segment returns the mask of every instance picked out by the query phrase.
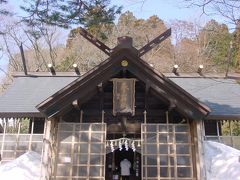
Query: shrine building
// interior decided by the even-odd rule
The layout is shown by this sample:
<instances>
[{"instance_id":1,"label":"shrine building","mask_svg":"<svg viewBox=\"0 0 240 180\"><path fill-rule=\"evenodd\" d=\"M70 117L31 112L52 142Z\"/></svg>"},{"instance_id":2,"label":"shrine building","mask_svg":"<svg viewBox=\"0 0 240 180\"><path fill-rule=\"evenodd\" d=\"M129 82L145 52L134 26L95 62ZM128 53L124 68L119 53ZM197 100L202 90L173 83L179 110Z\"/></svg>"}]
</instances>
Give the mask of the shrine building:
<instances>
[{"instance_id":1,"label":"shrine building","mask_svg":"<svg viewBox=\"0 0 240 180\"><path fill-rule=\"evenodd\" d=\"M222 133L222 127L228 125L231 131L231 123L240 120L240 86L238 82L240 76L204 75L200 73L185 74L177 73L164 73L158 72L150 65L141 58L146 53L169 36L170 29L139 50L133 47L131 38L126 36L118 39L118 43L115 48L111 49L82 30L82 35L109 56L106 60L84 74L72 72L47 72L28 72L15 74L11 85L0 98L0 151L3 163L13 160L29 150L38 152L42 157L42 179L63 180L105 180L120 179L121 175L120 162L126 158L131 164L130 171L130 180L201 180L205 178L203 141L211 140L227 144L240 150L240 136L236 136L230 131L229 135Z\"/></svg>"}]
</instances>

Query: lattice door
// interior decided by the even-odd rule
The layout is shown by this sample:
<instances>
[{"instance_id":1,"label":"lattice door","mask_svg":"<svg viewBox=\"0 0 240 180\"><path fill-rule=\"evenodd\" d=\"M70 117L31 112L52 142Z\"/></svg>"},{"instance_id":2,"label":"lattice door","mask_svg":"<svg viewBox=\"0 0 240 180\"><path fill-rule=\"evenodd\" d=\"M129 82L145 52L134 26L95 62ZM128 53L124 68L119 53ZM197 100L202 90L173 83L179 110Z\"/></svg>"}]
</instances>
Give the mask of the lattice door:
<instances>
[{"instance_id":1,"label":"lattice door","mask_svg":"<svg viewBox=\"0 0 240 180\"><path fill-rule=\"evenodd\" d=\"M196 178L193 172L192 153L192 146L190 132L190 128L188 124L142 124L142 180L148 180L152 179L157 180L184 180L191 180Z\"/></svg>"},{"instance_id":2,"label":"lattice door","mask_svg":"<svg viewBox=\"0 0 240 180\"><path fill-rule=\"evenodd\" d=\"M88 179L95 180L104 180L105 174L105 157L106 151L105 147L106 137L106 124L90 123L60 123L58 133L58 148L56 164L55 169L55 180L65 180L69 179L76 180L84 180Z\"/></svg>"}]
</instances>

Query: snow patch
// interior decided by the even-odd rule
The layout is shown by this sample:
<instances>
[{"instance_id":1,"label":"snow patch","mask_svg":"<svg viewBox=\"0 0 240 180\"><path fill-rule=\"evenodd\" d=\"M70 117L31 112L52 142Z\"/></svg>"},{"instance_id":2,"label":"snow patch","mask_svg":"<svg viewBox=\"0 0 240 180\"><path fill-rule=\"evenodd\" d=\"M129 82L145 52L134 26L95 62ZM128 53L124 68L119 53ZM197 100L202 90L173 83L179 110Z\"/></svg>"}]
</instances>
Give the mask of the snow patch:
<instances>
[{"instance_id":1,"label":"snow patch","mask_svg":"<svg viewBox=\"0 0 240 180\"><path fill-rule=\"evenodd\" d=\"M6 179L7 180L40 180L41 170L40 163L41 165L41 155L35 152L31 151L28 152L22 155L16 159L0 166L0 179L2 180Z\"/></svg>"},{"instance_id":2,"label":"snow patch","mask_svg":"<svg viewBox=\"0 0 240 180\"><path fill-rule=\"evenodd\" d=\"M240 151L228 146L217 142L205 141L204 144L205 157L204 155L207 180L240 180ZM40 180L41 171L40 167L41 161L41 155L35 152L29 151L18 158L12 161L2 165L0 165L0 180L4 179L9 180Z\"/></svg>"},{"instance_id":3,"label":"snow patch","mask_svg":"<svg viewBox=\"0 0 240 180\"><path fill-rule=\"evenodd\" d=\"M204 155L206 171L207 179L208 180L240 180L240 151L229 146L220 143L208 141L205 141L204 144L205 157Z\"/></svg>"}]
</instances>

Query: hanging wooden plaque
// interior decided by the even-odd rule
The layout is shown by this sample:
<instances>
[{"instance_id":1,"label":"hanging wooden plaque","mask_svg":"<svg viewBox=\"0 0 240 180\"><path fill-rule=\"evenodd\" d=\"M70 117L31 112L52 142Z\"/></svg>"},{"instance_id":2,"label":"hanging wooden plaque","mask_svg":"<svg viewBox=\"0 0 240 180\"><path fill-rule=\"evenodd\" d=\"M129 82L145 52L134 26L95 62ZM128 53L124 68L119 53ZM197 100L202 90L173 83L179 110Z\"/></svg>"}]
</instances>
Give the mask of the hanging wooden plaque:
<instances>
[{"instance_id":1,"label":"hanging wooden plaque","mask_svg":"<svg viewBox=\"0 0 240 180\"><path fill-rule=\"evenodd\" d=\"M114 78L113 80L112 78L113 84L113 115L115 116L118 114L126 114L131 113L132 116L136 115L135 114L135 85L136 79L130 78L132 79L120 78Z\"/></svg>"}]
</instances>

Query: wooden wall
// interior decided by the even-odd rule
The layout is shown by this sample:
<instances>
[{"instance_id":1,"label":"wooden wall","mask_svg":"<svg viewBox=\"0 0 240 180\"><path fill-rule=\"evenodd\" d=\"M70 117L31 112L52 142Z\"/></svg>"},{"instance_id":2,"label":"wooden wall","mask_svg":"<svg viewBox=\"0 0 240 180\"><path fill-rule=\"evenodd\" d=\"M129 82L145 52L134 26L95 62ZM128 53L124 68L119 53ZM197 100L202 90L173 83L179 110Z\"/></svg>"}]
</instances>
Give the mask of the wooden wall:
<instances>
[{"instance_id":1,"label":"wooden wall","mask_svg":"<svg viewBox=\"0 0 240 180\"><path fill-rule=\"evenodd\" d=\"M140 137L141 130L141 125L144 121L144 111L146 110L147 114L146 115L148 123L166 123L166 111L169 111L169 124L170 123L177 123L181 122L184 118L183 116L173 109L169 110L169 103L165 100L158 96L156 94L153 89L147 88L143 81L137 80L135 87L135 115L124 115L127 119L127 133L129 138L134 137ZM108 126L108 130L112 130L107 134L116 134L122 133L121 124L123 116L119 115L113 117L113 85L112 81L108 81L107 83L103 84L101 89L97 93L86 102L82 104L77 108L72 107L70 111L62 116L62 121L67 122L80 122L81 110L83 113L82 117L82 122L88 122L86 123L95 122L102 122L102 113L104 110L104 121ZM130 78L136 78L132 75L126 73L125 77ZM121 74L116 77L124 77ZM113 137L118 139L117 135Z\"/></svg>"},{"instance_id":2,"label":"wooden wall","mask_svg":"<svg viewBox=\"0 0 240 180\"><path fill-rule=\"evenodd\" d=\"M99 93L95 95L87 102L81 105L80 109L76 109L72 108L73 109L63 116L63 121L72 122L80 122L80 110L84 111L83 116L83 122L101 122L102 109L105 113L105 121L109 123L119 121L120 116L113 116L112 112L113 104L112 82L109 82L105 85L103 94ZM150 89L146 99L145 97L145 85L141 82L138 81L136 84L135 107L136 105L135 112L135 116L128 115L128 121L133 121L137 120L139 122L143 122L144 118L143 113L146 108L147 114L147 118L149 123L164 123L166 120L165 113L168 109L169 105L165 103L159 98L155 96L153 90ZM169 115L170 115L170 122L176 122L181 121L183 117L178 113L174 110L172 110Z\"/></svg>"}]
</instances>

